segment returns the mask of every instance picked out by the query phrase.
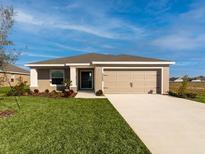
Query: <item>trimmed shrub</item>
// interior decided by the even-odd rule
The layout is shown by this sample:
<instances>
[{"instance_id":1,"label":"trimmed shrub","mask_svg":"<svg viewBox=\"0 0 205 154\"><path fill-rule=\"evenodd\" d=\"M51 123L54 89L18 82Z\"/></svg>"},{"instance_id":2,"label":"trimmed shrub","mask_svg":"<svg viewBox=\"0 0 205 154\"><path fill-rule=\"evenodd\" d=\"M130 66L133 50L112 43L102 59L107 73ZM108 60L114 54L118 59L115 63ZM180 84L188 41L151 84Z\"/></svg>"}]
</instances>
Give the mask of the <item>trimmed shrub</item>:
<instances>
[{"instance_id":1,"label":"trimmed shrub","mask_svg":"<svg viewBox=\"0 0 205 154\"><path fill-rule=\"evenodd\" d=\"M170 96L179 97L177 93L172 91L169 91L168 93Z\"/></svg>"},{"instance_id":2,"label":"trimmed shrub","mask_svg":"<svg viewBox=\"0 0 205 154\"><path fill-rule=\"evenodd\" d=\"M184 93L183 95L172 91L169 91L168 95L169 94L171 96L183 98L189 98L193 99L197 97L197 94L195 93Z\"/></svg>"},{"instance_id":3,"label":"trimmed shrub","mask_svg":"<svg viewBox=\"0 0 205 154\"><path fill-rule=\"evenodd\" d=\"M98 90L96 93L96 96L103 96L103 91L102 90Z\"/></svg>"},{"instance_id":4,"label":"trimmed shrub","mask_svg":"<svg viewBox=\"0 0 205 154\"><path fill-rule=\"evenodd\" d=\"M34 94L39 94L39 90L38 89L34 89Z\"/></svg>"},{"instance_id":5,"label":"trimmed shrub","mask_svg":"<svg viewBox=\"0 0 205 154\"><path fill-rule=\"evenodd\" d=\"M61 97L61 93L60 93L55 90L54 90L49 93L49 97L54 97L52 98Z\"/></svg>"},{"instance_id":6,"label":"trimmed shrub","mask_svg":"<svg viewBox=\"0 0 205 154\"><path fill-rule=\"evenodd\" d=\"M53 90L53 92L52 90L50 94L53 95L51 94L56 95L58 92L56 90Z\"/></svg>"},{"instance_id":7,"label":"trimmed shrub","mask_svg":"<svg viewBox=\"0 0 205 154\"><path fill-rule=\"evenodd\" d=\"M65 91L66 90L63 91L64 97L68 97L73 96L74 92L73 90Z\"/></svg>"},{"instance_id":8,"label":"trimmed shrub","mask_svg":"<svg viewBox=\"0 0 205 154\"><path fill-rule=\"evenodd\" d=\"M47 89L44 91L47 95L49 92L49 90Z\"/></svg>"},{"instance_id":9,"label":"trimmed shrub","mask_svg":"<svg viewBox=\"0 0 205 154\"><path fill-rule=\"evenodd\" d=\"M69 90L68 95L69 93L69 96L73 94L75 92L73 90Z\"/></svg>"}]
</instances>

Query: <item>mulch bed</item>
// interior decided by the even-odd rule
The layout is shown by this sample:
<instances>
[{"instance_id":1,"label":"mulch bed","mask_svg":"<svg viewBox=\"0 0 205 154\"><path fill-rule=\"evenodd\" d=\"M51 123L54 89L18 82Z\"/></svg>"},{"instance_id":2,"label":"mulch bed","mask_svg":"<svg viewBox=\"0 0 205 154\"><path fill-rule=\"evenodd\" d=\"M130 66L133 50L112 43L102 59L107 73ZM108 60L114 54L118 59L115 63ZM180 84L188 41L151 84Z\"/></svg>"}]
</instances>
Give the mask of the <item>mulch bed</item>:
<instances>
[{"instance_id":1,"label":"mulch bed","mask_svg":"<svg viewBox=\"0 0 205 154\"><path fill-rule=\"evenodd\" d=\"M51 93L53 92L49 93L41 92L43 93L34 93L30 96L44 97L53 98L73 98L78 94L74 92L70 93L65 93L55 92Z\"/></svg>"},{"instance_id":2,"label":"mulch bed","mask_svg":"<svg viewBox=\"0 0 205 154\"><path fill-rule=\"evenodd\" d=\"M0 118L9 117L15 114L17 112L14 110L3 110L5 111L0 111Z\"/></svg>"}]
</instances>

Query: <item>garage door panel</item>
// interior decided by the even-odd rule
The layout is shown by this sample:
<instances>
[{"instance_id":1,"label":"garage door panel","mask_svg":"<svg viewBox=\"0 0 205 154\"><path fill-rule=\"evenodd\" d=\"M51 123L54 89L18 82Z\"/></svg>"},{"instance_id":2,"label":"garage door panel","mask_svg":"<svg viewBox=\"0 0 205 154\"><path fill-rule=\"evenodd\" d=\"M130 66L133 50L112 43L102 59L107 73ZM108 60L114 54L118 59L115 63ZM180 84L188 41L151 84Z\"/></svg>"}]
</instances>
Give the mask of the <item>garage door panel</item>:
<instances>
[{"instance_id":1,"label":"garage door panel","mask_svg":"<svg viewBox=\"0 0 205 154\"><path fill-rule=\"evenodd\" d=\"M105 71L105 76L103 77L104 81L104 88L105 86L104 92L107 93L152 93L157 93L157 92L160 88L157 84L157 82L160 80L158 79L159 73L157 73L157 70L132 70L128 71L118 70L108 70L110 71Z\"/></svg>"},{"instance_id":2,"label":"garage door panel","mask_svg":"<svg viewBox=\"0 0 205 154\"><path fill-rule=\"evenodd\" d=\"M144 75L146 73L144 71L138 70L132 70L134 71L130 71L135 75Z\"/></svg>"},{"instance_id":3,"label":"garage door panel","mask_svg":"<svg viewBox=\"0 0 205 154\"><path fill-rule=\"evenodd\" d=\"M152 88L148 87L146 89L146 86L144 90L148 92L152 92L150 91L156 92L156 88Z\"/></svg>"},{"instance_id":4,"label":"garage door panel","mask_svg":"<svg viewBox=\"0 0 205 154\"><path fill-rule=\"evenodd\" d=\"M131 75L130 77L131 72L125 71L127 72L117 72L116 77L117 75L116 80L117 78L117 82L121 81L125 81L128 82L126 81L131 80Z\"/></svg>"},{"instance_id":5,"label":"garage door panel","mask_svg":"<svg viewBox=\"0 0 205 154\"><path fill-rule=\"evenodd\" d=\"M144 87L144 81L140 82L141 81L136 81L132 82L134 88L137 87Z\"/></svg>"},{"instance_id":6,"label":"garage door panel","mask_svg":"<svg viewBox=\"0 0 205 154\"><path fill-rule=\"evenodd\" d=\"M140 78L135 77L134 79L133 77L131 81L136 82L141 82L139 81L144 82L144 77L142 78L138 77Z\"/></svg>"},{"instance_id":7,"label":"garage door panel","mask_svg":"<svg viewBox=\"0 0 205 154\"><path fill-rule=\"evenodd\" d=\"M143 81L146 83L151 83L149 84L156 83L156 79L151 79Z\"/></svg>"},{"instance_id":8,"label":"garage door panel","mask_svg":"<svg viewBox=\"0 0 205 154\"><path fill-rule=\"evenodd\" d=\"M126 90L126 91L122 88L107 88L103 90L106 92L104 93L134 93L130 91L132 90L130 89L131 90Z\"/></svg>"},{"instance_id":9,"label":"garage door panel","mask_svg":"<svg viewBox=\"0 0 205 154\"><path fill-rule=\"evenodd\" d=\"M157 72L155 71L146 71L145 74L145 76L156 76L157 74Z\"/></svg>"},{"instance_id":10,"label":"garage door panel","mask_svg":"<svg viewBox=\"0 0 205 154\"><path fill-rule=\"evenodd\" d=\"M115 82L105 82L104 85L106 87L116 87L117 85L117 83Z\"/></svg>"},{"instance_id":11,"label":"garage door panel","mask_svg":"<svg viewBox=\"0 0 205 154\"><path fill-rule=\"evenodd\" d=\"M115 81L116 79L116 72L107 72L103 75L103 79L106 81Z\"/></svg>"},{"instance_id":12,"label":"garage door panel","mask_svg":"<svg viewBox=\"0 0 205 154\"><path fill-rule=\"evenodd\" d=\"M145 71L145 75L151 76L149 75L156 76L157 72L155 71Z\"/></svg>"},{"instance_id":13,"label":"garage door panel","mask_svg":"<svg viewBox=\"0 0 205 154\"><path fill-rule=\"evenodd\" d=\"M157 87L157 82L155 80L151 81L150 80L148 81L146 80L145 84L144 82L145 86L151 86L149 87L153 86Z\"/></svg>"},{"instance_id":14,"label":"garage door panel","mask_svg":"<svg viewBox=\"0 0 205 154\"><path fill-rule=\"evenodd\" d=\"M148 89L152 90L158 88L156 86L150 87L152 86L146 86L145 84L144 89Z\"/></svg>"},{"instance_id":15,"label":"garage door panel","mask_svg":"<svg viewBox=\"0 0 205 154\"><path fill-rule=\"evenodd\" d=\"M145 91L144 92L144 87L137 87L136 89L132 89L132 92L135 93L144 93Z\"/></svg>"},{"instance_id":16,"label":"garage door panel","mask_svg":"<svg viewBox=\"0 0 205 154\"><path fill-rule=\"evenodd\" d=\"M144 75L145 77L144 72L133 72L132 75L132 81L144 81Z\"/></svg>"},{"instance_id":17,"label":"garage door panel","mask_svg":"<svg viewBox=\"0 0 205 154\"><path fill-rule=\"evenodd\" d=\"M156 74L155 76L147 76L149 75L145 76L145 78L143 79L148 80L156 80L157 78Z\"/></svg>"},{"instance_id":18,"label":"garage door panel","mask_svg":"<svg viewBox=\"0 0 205 154\"><path fill-rule=\"evenodd\" d=\"M105 75L107 76L103 76L103 80L109 82L111 82L116 81L116 77L114 76L109 76Z\"/></svg>"},{"instance_id":19,"label":"garage door panel","mask_svg":"<svg viewBox=\"0 0 205 154\"><path fill-rule=\"evenodd\" d=\"M131 85L127 82L117 82L117 87L119 87L124 88L122 87L126 88L129 88L130 86Z\"/></svg>"},{"instance_id":20,"label":"garage door panel","mask_svg":"<svg viewBox=\"0 0 205 154\"><path fill-rule=\"evenodd\" d=\"M128 92L128 89L126 92L124 89L120 88L121 89L117 89L116 92L119 93L130 93L131 92L131 88Z\"/></svg>"},{"instance_id":21,"label":"garage door panel","mask_svg":"<svg viewBox=\"0 0 205 154\"><path fill-rule=\"evenodd\" d=\"M156 94L156 90L154 89L148 89L144 91L146 92L144 93L151 94Z\"/></svg>"}]
</instances>

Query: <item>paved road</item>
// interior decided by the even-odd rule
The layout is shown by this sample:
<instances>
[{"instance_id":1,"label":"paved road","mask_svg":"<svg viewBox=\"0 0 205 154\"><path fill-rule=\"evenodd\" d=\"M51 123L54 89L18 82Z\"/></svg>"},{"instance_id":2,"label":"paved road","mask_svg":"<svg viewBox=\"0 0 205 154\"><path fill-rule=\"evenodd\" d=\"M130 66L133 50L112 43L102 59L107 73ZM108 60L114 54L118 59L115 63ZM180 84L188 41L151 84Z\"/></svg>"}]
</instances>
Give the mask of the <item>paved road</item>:
<instances>
[{"instance_id":1,"label":"paved road","mask_svg":"<svg viewBox=\"0 0 205 154\"><path fill-rule=\"evenodd\" d=\"M154 154L205 154L205 104L187 100L173 97L160 95L132 94L110 94L106 96L110 101L113 105L124 118L135 132L142 140L150 150Z\"/></svg>"}]
</instances>

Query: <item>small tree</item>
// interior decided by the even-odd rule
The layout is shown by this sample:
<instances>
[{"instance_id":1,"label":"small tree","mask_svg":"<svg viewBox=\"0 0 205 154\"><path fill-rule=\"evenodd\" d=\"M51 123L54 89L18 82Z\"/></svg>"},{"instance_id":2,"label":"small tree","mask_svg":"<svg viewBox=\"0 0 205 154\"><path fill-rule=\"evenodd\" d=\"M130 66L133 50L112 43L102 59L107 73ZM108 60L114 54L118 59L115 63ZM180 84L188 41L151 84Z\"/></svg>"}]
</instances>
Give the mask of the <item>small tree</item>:
<instances>
[{"instance_id":1,"label":"small tree","mask_svg":"<svg viewBox=\"0 0 205 154\"><path fill-rule=\"evenodd\" d=\"M14 63L16 60L18 56L18 55L15 50L16 49L12 49L8 50L10 46L14 45L13 44L13 42L9 40L8 41L8 36L11 29L13 25L14 21L14 12L13 8L9 7L2 7L4 6L0 7L0 68L3 73L4 73L4 77L3 81L1 78L0 82L4 82L5 80L9 85L11 89L12 87L10 81L7 76L6 73L6 68L8 63ZM15 98L18 108L20 108L17 97L15 97Z\"/></svg>"},{"instance_id":2,"label":"small tree","mask_svg":"<svg viewBox=\"0 0 205 154\"><path fill-rule=\"evenodd\" d=\"M189 81L189 80L188 76L184 76L183 79L183 83L182 81L181 85L178 90L178 95L181 97L186 97L187 89Z\"/></svg>"},{"instance_id":3,"label":"small tree","mask_svg":"<svg viewBox=\"0 0 205 154\"><path fill-rule=\"evenodd\" d=\"M8 35L13 25L14 21L13 17L14 15L14 13L13 8L9 8L9 7L6 8L0 7L0 67L5 68L7 63L13 63L17 59L17 55L14 51L16 50L14 48L12 51L8 51L8 47L14 44L13 43L13 42L9 40L8 39Z\"/></svg>"}]
</instances>

